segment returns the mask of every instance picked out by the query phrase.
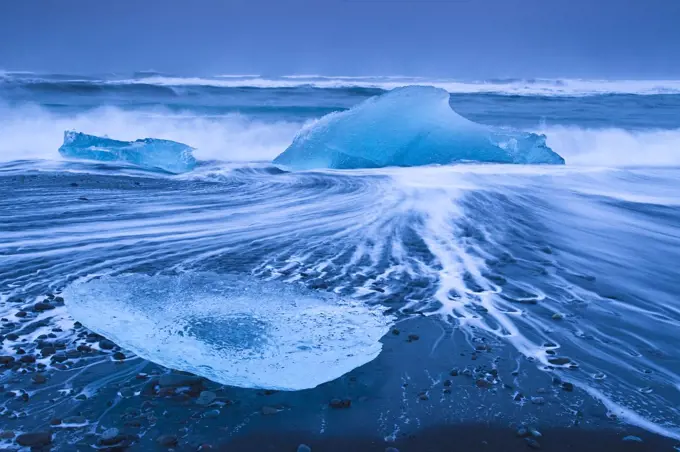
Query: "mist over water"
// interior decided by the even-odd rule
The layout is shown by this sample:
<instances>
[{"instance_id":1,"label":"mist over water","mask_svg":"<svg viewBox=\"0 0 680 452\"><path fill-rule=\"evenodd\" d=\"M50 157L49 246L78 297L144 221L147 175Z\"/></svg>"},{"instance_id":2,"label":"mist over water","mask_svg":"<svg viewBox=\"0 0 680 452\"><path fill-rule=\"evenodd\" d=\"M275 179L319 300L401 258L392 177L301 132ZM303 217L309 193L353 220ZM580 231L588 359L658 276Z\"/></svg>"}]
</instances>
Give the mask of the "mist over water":
<instances>
[{"instance_id":1,"label":"mist over water","mask_svg":"<svg viewBox=\"0 0 680 452\"><path fill-rule=\"evenodd\" d=\"M298 130L326 113L345 109L402 81L315 77L268 80L269 86L255 87L254 78L177 79L155 76L142 82L125 79L71 82L31 81L9 77L0 84L0 219L1 239L0 298L28 297L69 286L76 279L104 274L108 292L125 292L131 274L161 275L197 297L203 293L177 275L239 272L261 280L299 284L385 310L395 316L425 315L462 330L470 339L482 335L513 347L537 368L585 390L621 419L658 433L680 439L680 363L675 345L680 314L676 265L680 257L680 97L675 91L678 82L613 84L564 81L517 81L453 85L450 104L455 111L477 122L545 133L548 145L566 160L566 166L468 165L370 170L287 172L269 163L291 143ZM126 140L149 137L180 141L196 148L197 170L180 176L167 176L125 167L59 160L57 150L67 129ZM138 338L123 333L117 340L158 362L172 364L171 358L146 352ZM78 314L85 319L95 309L84 302ZM368 345L373 358L376 344Z\"/></svg>"}]
</instances>

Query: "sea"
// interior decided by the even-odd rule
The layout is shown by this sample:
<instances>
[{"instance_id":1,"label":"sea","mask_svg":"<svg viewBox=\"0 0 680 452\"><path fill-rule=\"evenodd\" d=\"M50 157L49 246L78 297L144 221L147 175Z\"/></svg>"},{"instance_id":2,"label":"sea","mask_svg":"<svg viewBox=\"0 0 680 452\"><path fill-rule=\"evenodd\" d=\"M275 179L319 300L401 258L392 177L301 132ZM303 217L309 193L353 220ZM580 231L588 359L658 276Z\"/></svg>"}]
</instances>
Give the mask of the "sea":
<instances>
[{"instance_id":1,"label":"sea","mask_svg":"<svg viewBox=\"0 0 680 452\"><path fill-rule=\"evenodd\" d=\"M617 450L673 450L680 433L680 80L510 79L468 80L397 76L248 75L178 76L151 72L78 75L0 71L0 391L0 425L15 434L36 433L58 450L89 450L117 445L145 451L160 444L191 450L239 443L241 450L294 450L299 442L326 451L352 436L367 438L357 450L438 450L434 444L408 446L434 427L470 425L511 430L510 434L478 432L480 450L524 450L539 443L554 451L583 431L616 432ZM399 168L292 171L272 163L303 127L312 127L321 116L348 109L371 97L407 85L432 85L449 91L451 109L477 123L544 134L547 145L564 158L566 165L457 164ZM198 164L191 172L175 175L119 163L66 160L57 152L67 130L124 140L158 137L192 145ZM275 449L263 448L261 431L282 435ZM13 447L22 436L0 438L0 447Z\"/></svg>"}]
</instances>

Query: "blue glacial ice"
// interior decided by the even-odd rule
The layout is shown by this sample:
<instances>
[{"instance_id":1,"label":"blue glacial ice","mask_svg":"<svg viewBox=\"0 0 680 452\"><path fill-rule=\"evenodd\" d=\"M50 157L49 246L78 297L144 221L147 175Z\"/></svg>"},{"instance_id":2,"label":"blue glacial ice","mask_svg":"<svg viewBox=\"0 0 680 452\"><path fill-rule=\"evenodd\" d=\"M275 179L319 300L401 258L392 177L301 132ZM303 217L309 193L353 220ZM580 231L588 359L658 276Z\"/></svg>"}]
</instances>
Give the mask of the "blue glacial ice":
<instances>
[{"instance_id":1,"label":"blue glacial ice","mask_svg":"<svg viewBox=\"0 0 680 452\"><path fill-rule=\"evenodd\" d=\"M245 275L219 275L211 273L189 273L176 276L130 274L77 281L62 293L70 314L90 329L144 358L164 366L197 374L222 384L242 387L287 390L307 389L337 378L377 357L381 350L380 338L389 330L390 319L381 309L369 307L359 302L341 299L331 294L310 291L297 284L261 280Z\"/></svg>"},{"instance_id":2,"label":"blue glacial ice","mask_svg":"<svg viewBox=\"0 0 680 452\"><path fill-rule=\"evenodd\" d=\"M475 123L459 115L450 108L448 92L439 88L424 86L407 86L366 100L347 111L329 114L299 132L290 146L273 161L275 163L299 170L322 168L348 169L357 168L372 168L392 166L414 166L460 162L514 163L519 164L564 164L564 159L547 147L545 136L527 132L497 128Z\"/></svg>"},{"instance_id":3,"label":"blue glacial ice","mask_svg":"<svg viewBox=\"0 0 680 452\"><path fill-rule=\"evenodd\" d=\"M172 173L181 173L190 171L194 168L196 161L192 154L193 148L184 144L168 140L149 138L141 139L134 141L121 141L67 130L64 134L64 143L58 150L63 157L74 159L81 159L108 162L124 162L148 169L158 169Z\"/></svg>"}]
</instances>

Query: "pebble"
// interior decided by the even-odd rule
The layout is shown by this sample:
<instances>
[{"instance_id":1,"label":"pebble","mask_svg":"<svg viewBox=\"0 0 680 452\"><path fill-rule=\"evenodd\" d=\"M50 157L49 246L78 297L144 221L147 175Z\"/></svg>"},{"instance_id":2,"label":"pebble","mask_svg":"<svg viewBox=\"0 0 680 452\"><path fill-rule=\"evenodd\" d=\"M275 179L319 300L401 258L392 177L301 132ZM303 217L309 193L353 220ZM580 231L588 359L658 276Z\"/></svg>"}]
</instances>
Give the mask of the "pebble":
<instances>
[{"instance_id":1,"label":"pebble","mask_svg":"<svg viewBox=\"0 0 680 452\"><path fill-rule=\"evenodd\" d=\"M174 435L161 435L156 440L159 445L166 447L172 447L176 445L177 445L178 440L176 436Z\"/></svg>"},{"instance_id":2,"label":"pebble","mask_svg":"<svg viewBox=\"0 0 680 452\"><path fill-rule=\"evenodd\" d=\"M114 348L116 346L115 345L112 341L105 339L103 339L99 341L99 347L103 350L110 350Z\"/></svg>"},{"instance_id":3,"label":"pebble","mask_svg":"<svg viewBox=\"0 0 680 452\"><path fill-rule=\"evenodd\" d=\"M26 447L37 448L49 445L52 443L52 437L51 433L47 432L32 432L30 433L25 433L20 435L16 438L16 442L21 446Z\"/></svg>"},{"instance_id":4,"label":"pebble","mask_svg":"<svg viewBox=\"0 0 680 452\"><path fill-rule=\"evenodd\" d=\"M336 409L340 409L349 408L351 405L351 400L347 399L339 399L335 398L337 399L332 399L329 403L330 407Z\"/></svg>"},{"instance_id":5,"label":"pebble","mask_svg":"<svg viewBox=\"0 0 680 452\"><path fill-rule=\"evenodd\" d=\"M564 357L556 357L552 358L549 358L548 361L550 364L557 365L565 365L571 362L572 361L568 358Z\"/></svg>"},{"instance_id":6,"label":"pebble","mask_svg":"<svg viewBox=\"0 0 680 452\"><path fill-rule=\"evenodd\" d=\"M110 428L106 430L101 434L100 439L103 445L104 444L109 443L114 440L118 438L120 431L116 428Z\"/></svg>"},{"instance_id":7,"label":"pebble","mask_svg":"<svg viewBox=\"0 0 680 452\"><path fill-rule=\"evenodd\" d=\"M643 442L643 440L639 437L631 435L630 435L623 438L623 441L630 442Z\"/></svg>"},{"instance_id":8,"label":"pebble","mask_svg":"<svg viewBox=\"0 0 680 452\"><path fill-rule=\"evenodd\" d=\"M563 315L559 313L556 313L552 315L552 319L555 320L561 320L565 317Z\"/></svg>"},{"instance_id":9,"label":"pebble","mask_svg":"<svg viewBox=\"0 0 680 452\"><path fill-rule=\"evenodd\" d=\"M415 334L409 334L408 337L408 342L411 342L419 340L419 335Z\"/></svg>"},{"instance_id":10,"label":"pebble","mask_svg":"<svg viewBox=\"0 0 680 452\"><path fill-rule=\"evenodd\" d=\"M312 448L305 444L300 444L297 448L297 452L312 452Z\"/></svg>"},{"instance_id":11,"label":"pebble","mask_svg":"<svg viewBox=\"0 0 680 452\"><path fill-rule=\"evenodd\" d=\"M539 450L537 449L541 449L540 443L539 442L532 438L525 438L526 443L529 448Z\"/></svg>"},{"instance_id":12,"label":"pebble","mask_svg":"<svg viewBox=\"0 0 680 452\"><path fill-rule=\"evenodd\" d=\"M35 384L42 384L46 382L47 380L47 378L42 374L35 374L32 378L32 379Z\"/></svg>"},{"instance_id":13,"label":"pebble","mask_svg":"<svg viewBox=\"0 0 680 452\"><path fill-rule=\"evenodd\" d=\"M127 387L125 387L120 390L120 394L122 397L129 398L134 396L135 395L135 391L131 388Z\"/></svg>"},{"instance_id":14,"label":"pebble","mask_svg":"<svg viewBox=\"0 0 680 452\"><path fill-rule=\"evenodd\" d=\"M8 366L12 365L15 361L15 358L12 356L0 356L0 365Z\"/></svg>"},{"instance_id":15,"label":"pebble","mask_svg":"<svg viewBox=\"0 0 680 452\"><path fill-rule=\"evenodd\" d=\"M220 411L218 409L215 409L207 411L203 414L204 419L205 418L216 418L220 415Z\"/></svg>"},{"instance_id":16,"label":"pebble","mask_svg":"<svg viewBox=\"0 0 680 452\"><path fill-rule=\"evenodd\" d=\"M216 398L216 394L214 392L210 391L202 391L196 401L197 404L203 406L207 406L211 404Z\"/></svg>"},{"instance_id":17,"label":"pebble","mask_svg":"<svg viewBox=\"0 0 680 452\"><path fill-rule=\"evenodd\" d=\"M516 435L521 438L525 438L529 436L530 434L529 430L525 427L519 427L516 432Z\"/></svg>"},{"instance_id":18,"label":"pebble","mask_svg":"<svg viewBox=\"0 0 680 452\"><path fill-rule=\"evenodd\" d=\"M54 306L51 305L43 302L38 302L33 306L33 310L36 312L43 312L49 310L54 309Z\"/></svg>"}]
</instances>

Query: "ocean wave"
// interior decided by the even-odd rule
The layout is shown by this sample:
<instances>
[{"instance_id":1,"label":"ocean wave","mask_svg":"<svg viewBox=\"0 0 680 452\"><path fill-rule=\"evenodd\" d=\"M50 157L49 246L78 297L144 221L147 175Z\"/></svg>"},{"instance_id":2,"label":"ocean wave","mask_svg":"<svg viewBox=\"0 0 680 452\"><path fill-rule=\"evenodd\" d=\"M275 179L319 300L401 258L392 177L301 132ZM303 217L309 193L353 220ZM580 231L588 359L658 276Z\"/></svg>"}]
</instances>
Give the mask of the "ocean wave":
<instances>
[{"instance_id":1,"label":"ocean wave","mask_svg":"<svg viewBox=\"0 0 680 452\"><path fill-rule=\"evenodd\" d=\"M165 139L186 143L196 148L195 156L200 160L239 161L270 161L286 149L305 122L285 121L266 121L239 114L204 116L191 111L175 112L166 109L126 110L114 107L103 107L70 115L58 114L36 105L27 105L20 107L0 107L0 162L24 159L59 159L57 151L62 142L64 130L74 129L99 136L107 135L125 140L132 140L149 137ZM680 166L680 129L664 130L629 130L618 128L592 128L552 126L530 130L547 135L547 144L556 152L565 158L567 165L616 167L637 166Z\"/></svg>"},{"instance_id":2,"label":"ocean wave","mask_svg":"<svg viewBox=\"0 0 680 452\"><path fill-rule=\"evenodd\" d=\"M79 76L5 73L0 76L1 84L18 86L28 89L45 89L44 84L53 84L57 90L61 85L67 90L77 86L83 89L93 89L92 86L106 87L148 85L170 87L207 87L229 89L233 88L288 89L303 88L336 89L362 88L376 90L389 90L399 87L416 84L436 86L455 94L494 94L516 96L548 96L575 97L614 94L652 95L667 94L680 94L680 80L609 80L587 79L522 79L516 78L476 80L461 80L442 78L394 76L335 76L313 75L290 75L275 77L248 75L221 75L213 77L185 77L165 75L153 72L144 72L128 78L118 76L99 79Z\"/></svg>"},{"instance_id":3,"label":"ocean wave","mask_svg":"<svg viewBox=\"0 0 680 452\"><path fill-rule=\"evenodd\" d=\"M188 144L196 149L194 155L200 160L245 161L270 160L285 149L303 124L283 121L265 122L237 114L217 116L198 116L190 112L173 112L163 109L143 110L125 110L113 107L103 107L70 115L56 114L34 104L16 108L0 107L0 162L24 159L59 159L57 150L61 144L64 131L73 129L98 136L109 136L124 140L133 140L141 138L155 138L166 139Z\"/></svg>"}]
</instances>

